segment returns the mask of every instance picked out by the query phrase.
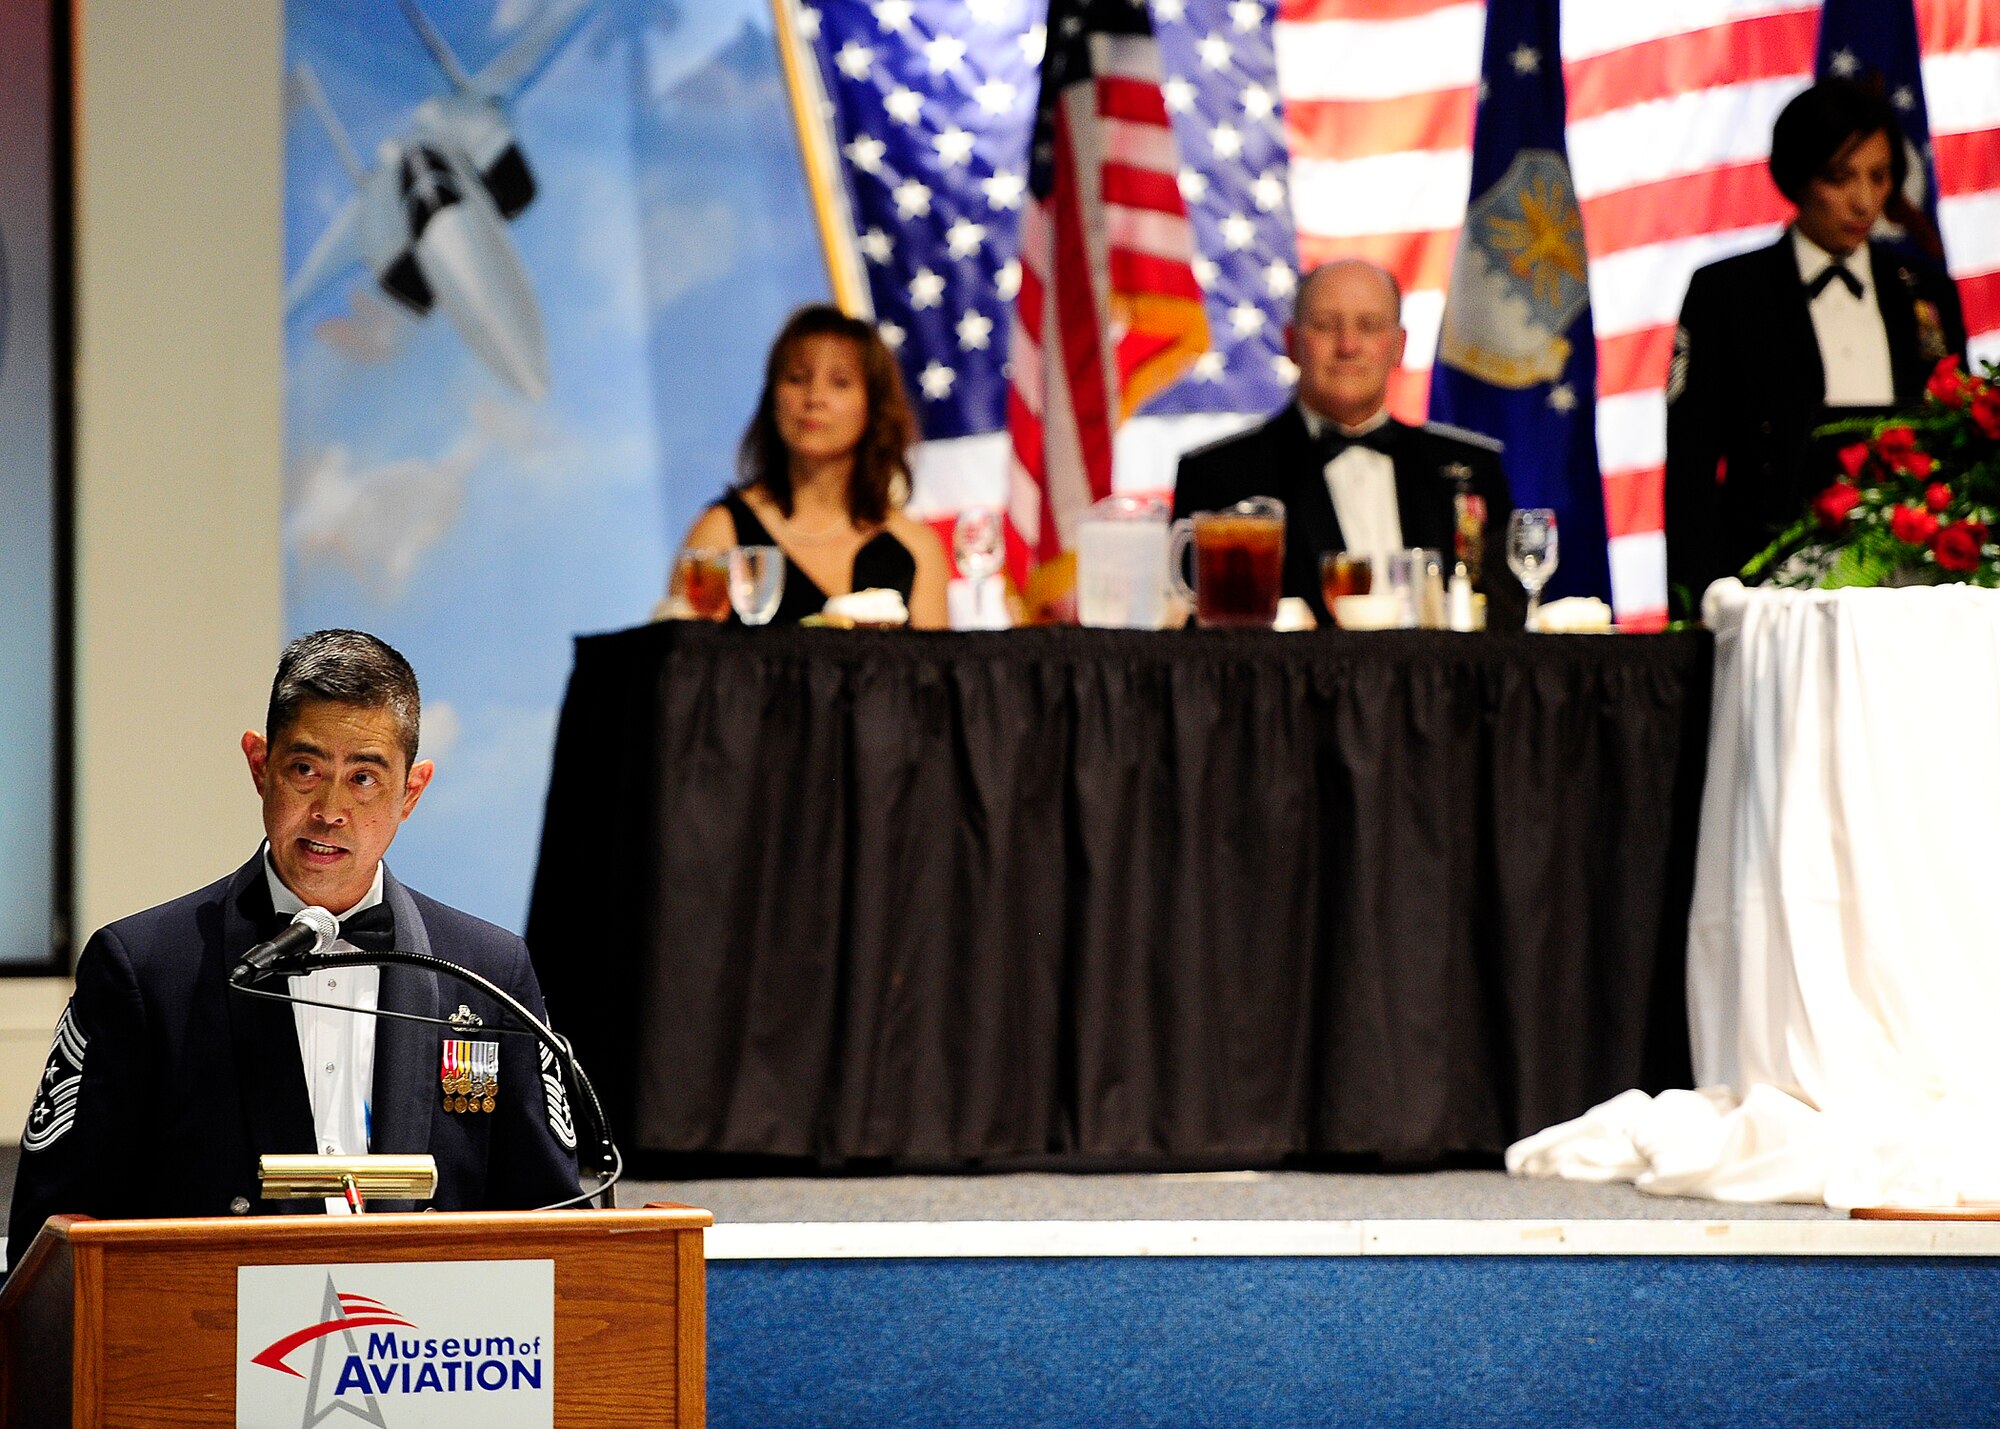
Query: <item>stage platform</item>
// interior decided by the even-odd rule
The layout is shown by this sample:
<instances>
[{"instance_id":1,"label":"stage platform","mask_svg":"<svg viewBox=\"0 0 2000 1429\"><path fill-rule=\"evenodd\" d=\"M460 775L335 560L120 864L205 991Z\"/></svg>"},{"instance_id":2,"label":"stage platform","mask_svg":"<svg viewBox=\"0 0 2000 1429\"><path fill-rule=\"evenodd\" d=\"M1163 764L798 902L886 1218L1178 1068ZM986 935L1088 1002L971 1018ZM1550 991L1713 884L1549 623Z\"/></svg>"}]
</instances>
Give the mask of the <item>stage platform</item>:
<instances>
[{"instance_id":1,"label":"stage platform","mask_svg":"<svg viewBox=\"0 0 2000 1429\"><path fill-rule=\"evenodd\" d=\"M1516 1180L1491 1170L1406 1175L1225 1172L1175 1175L1001 1175L635 1182L620 1201L685 1200L717 1213L709 1239L710 1407L713 1426L1154 1426L1522 1424L1990 1424L2000 1415L2000 1225L1856 1221L1822 1206L1742 1205L1644 1195L1628 1186Z\"/></svg>"},{"instance_id":2,"label":"stage platform","mask_svg":"<svg viewBox=\"0 0 2000 1429\"><path fill-rule=\"evenodd\" d=\"M1944 1425L2000 1422L2000 1224L1856 1221L1820 1206L1737 1205L1643 1195L1629 1187L1514 1180L1491 1170L1396 1175L1224 1172L1171 1175L1018 1174L627 1182L620 1205L667 1199L705 1206L718 1217L708 1241L709 1422L716 1429L804 1426L1035 1426L1580 1425ZM12 1190L12 1153L0 1159L0 1184Z\"/></svg>"}]
</instances>

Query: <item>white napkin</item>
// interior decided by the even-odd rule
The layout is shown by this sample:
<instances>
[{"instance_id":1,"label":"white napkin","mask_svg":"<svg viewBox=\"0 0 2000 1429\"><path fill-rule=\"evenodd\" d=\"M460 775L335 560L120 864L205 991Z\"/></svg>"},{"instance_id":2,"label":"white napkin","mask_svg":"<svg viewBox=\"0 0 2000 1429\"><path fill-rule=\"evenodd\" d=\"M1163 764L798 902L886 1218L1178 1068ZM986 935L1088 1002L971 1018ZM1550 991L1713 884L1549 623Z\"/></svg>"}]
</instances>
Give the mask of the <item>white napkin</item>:
<instances>
[{"instance_id":1,"label":"white napkin","mask_svg":"<svg viewBox=\"0 0 2000 1429\"><path fill-rule=\"evenodd\" d=\"M825 603L825 613L831 617L843 618L859 625L887 626L908 624L908 612L902 596L895 589L869 588L832 597Z\"/></svg>"},{"instance_id":2,"label":"white napkin","mask_svg":"<svg viewBox=\"0 0 2000 1429\"><path fill-rule=\"evenodd\" d=\"M1603 601L1593 597L1568 597L1541 605L1536 628L1545 633L1587 633L1608 631L1612 624L1612 609Z\"/></svg>"}]
</instances>

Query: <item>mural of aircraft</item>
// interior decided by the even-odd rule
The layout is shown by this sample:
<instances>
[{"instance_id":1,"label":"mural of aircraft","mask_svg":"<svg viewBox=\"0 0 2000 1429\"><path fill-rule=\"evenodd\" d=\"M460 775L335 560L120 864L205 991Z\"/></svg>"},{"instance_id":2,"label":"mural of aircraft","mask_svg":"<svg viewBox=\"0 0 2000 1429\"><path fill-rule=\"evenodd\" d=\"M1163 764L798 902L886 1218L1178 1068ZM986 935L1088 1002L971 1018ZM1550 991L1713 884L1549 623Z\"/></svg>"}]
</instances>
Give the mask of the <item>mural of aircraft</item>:
<instances>
[{"instance_id":1,"label":"mural of aircraft","mask_svg":"<svg viewBox=\"0 0 2000 1429\"><path fill-rule=\"evenodd\" d=\"M549 364L541 314L506 225L532 202L537 188L506 111L596 0L547 0L499 54L476 74L468 74L415 0L398 2L451 91L422 101L407 115L398 134L379 145L373 165L364 167L310 67L299 65L291 74L297 94L315 111L356 190L331 220L288 285L284 303L288 314L357 263L370 271L383 292L418 318L439 310L483 364L515 389L537 401L549 390Z\"/></svg>"}]
</instances>

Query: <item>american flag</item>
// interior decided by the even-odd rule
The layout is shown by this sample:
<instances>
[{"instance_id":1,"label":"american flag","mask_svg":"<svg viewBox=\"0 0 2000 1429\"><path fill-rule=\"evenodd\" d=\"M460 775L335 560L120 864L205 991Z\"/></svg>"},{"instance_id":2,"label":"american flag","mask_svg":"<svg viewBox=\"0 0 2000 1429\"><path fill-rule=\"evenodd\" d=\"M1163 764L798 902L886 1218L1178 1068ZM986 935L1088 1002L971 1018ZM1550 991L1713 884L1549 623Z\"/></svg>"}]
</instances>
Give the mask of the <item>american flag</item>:
<instances>
[{"instance_id":1,"label":"american flag","mask_svg":"<svg viewBox=\"0 0 2000 1429\"><path fill-rule=\"evenodd\" d=\"M1195 250L1179 185L1174 137L1162 92L1159 52L1144 10L1123 0L1053 0L1031 153L1030 202L1023 218L1018 259L1021 282L1009 346L1011 471L1009 515L1021 542L1019 576L1026 578L1028 557L1047 570L1075 545L1076 520L1092 502L1112 492L1113 434L1147 400L1174 383L1210 345L1201 289L1190 267ZM1074 580L1059 577L1041 599L1067 597Z\"/></svg>"},{"instance_id":2,"label":"american flag","mask_svg":"<svg viewBox=\"0 0 2000 1429\"><path fill-rule=\"evenodd\" d=\"M1045 0L855 0L799 9L799 31L812 42L828 103L830 146L841 155L849 219L877 321L902 360L927 438L916 453L912 512L945 526L964 505L1008 505L1011 461L1007 429L1007 333L1023 277L1019 259L1041 64L1049 43ZM1204 293L1209 343L1185 378L1152 398L1118 433L1113 483L1120 490L1168 490L1179 452L1280 407L1290 394L1291 373L1282 342L1296 271L1282 108L1276 89L1271 11L1255 0L1201 0L1187 7L1155 0L1152 11L1162 70L1161 101L1172 127L1177 186L1195 234L1192 272Z\"/></svg>"},{"instance_id":3,"label":"american flag","mask_svg":"<svg viewBox=\"0 0 2000 1429\"><path fill-rule=\"evenodd\" d=\"M1208 353L1119 432L1115 487L1165 489L1179 451L1282 406L1293 379L1282 342L1296 272L1338 254L1379 260L1403 282L1409 341L1390 404L1406 420L1422 419L1452 254L1467 202L1484 21L1479 0L1151 0L1180 165L1212 340ZM1814 72L1819 0L1564 0L1562 29L1571 167L1585 222L1598 350L1598 429L1615 596L1623 619L1663 610L1664 379L1680 302L1695 266L1772 240L1789 211L1764 170L1773 119ZM798 14L819 58L875 313L899 348L929 441L917 453L914 511L945 523L963 504L1005 505L1007 490L1005 335L1019 284L1017 253L1046 10L1043 0L827 0ZM2000 7L1991 0L1916 0L1923 80L1939 186L1939 224L1978 356L2000 357Z\"/></svg>"},{"instance_id":4,"label":"american flag","mask_svg":"<svg viewBox=\"0 0 2000 1429\"><path fill-rule=\"evenodd\" d=\"M1005 424L1004 338L1020 280L1015 248L1027 183L1028 145L1046 26L1027 22L1028 0L978 0L964 5L933 0L879 0L801 9L799 30L816 46L849 192L854 246L864 261L879 329L903 362L927 440L940 444L1003 431Z\"/></svg>"}]
</instances>

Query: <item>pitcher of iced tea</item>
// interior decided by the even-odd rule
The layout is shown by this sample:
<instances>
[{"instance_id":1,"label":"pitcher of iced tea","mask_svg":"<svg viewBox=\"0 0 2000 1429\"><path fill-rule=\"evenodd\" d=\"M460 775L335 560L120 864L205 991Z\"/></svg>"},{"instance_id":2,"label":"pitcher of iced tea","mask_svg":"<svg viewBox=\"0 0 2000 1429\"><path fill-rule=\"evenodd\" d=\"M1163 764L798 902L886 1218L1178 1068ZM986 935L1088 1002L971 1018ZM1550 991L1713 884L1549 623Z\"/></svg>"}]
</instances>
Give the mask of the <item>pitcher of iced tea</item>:
<instances>
[{"instance_id":1,"label":"pitcher of iced tea","mask_svg":"<svg viewBox=\"0 0 2000 1429\"><path fill-rule=\"evenodd\" d=\"M1170 575L1183 598L1193 603L1198 621L1202 626L1271 628L1281 595L1285 533L1285 509L1282 501L1257 495L1220 511L1202 512L1175 522L1169 564ZM1195 579L1191 588L1183 576L1189 544L1193 546Z\"/></svg>"}]
</instances>

